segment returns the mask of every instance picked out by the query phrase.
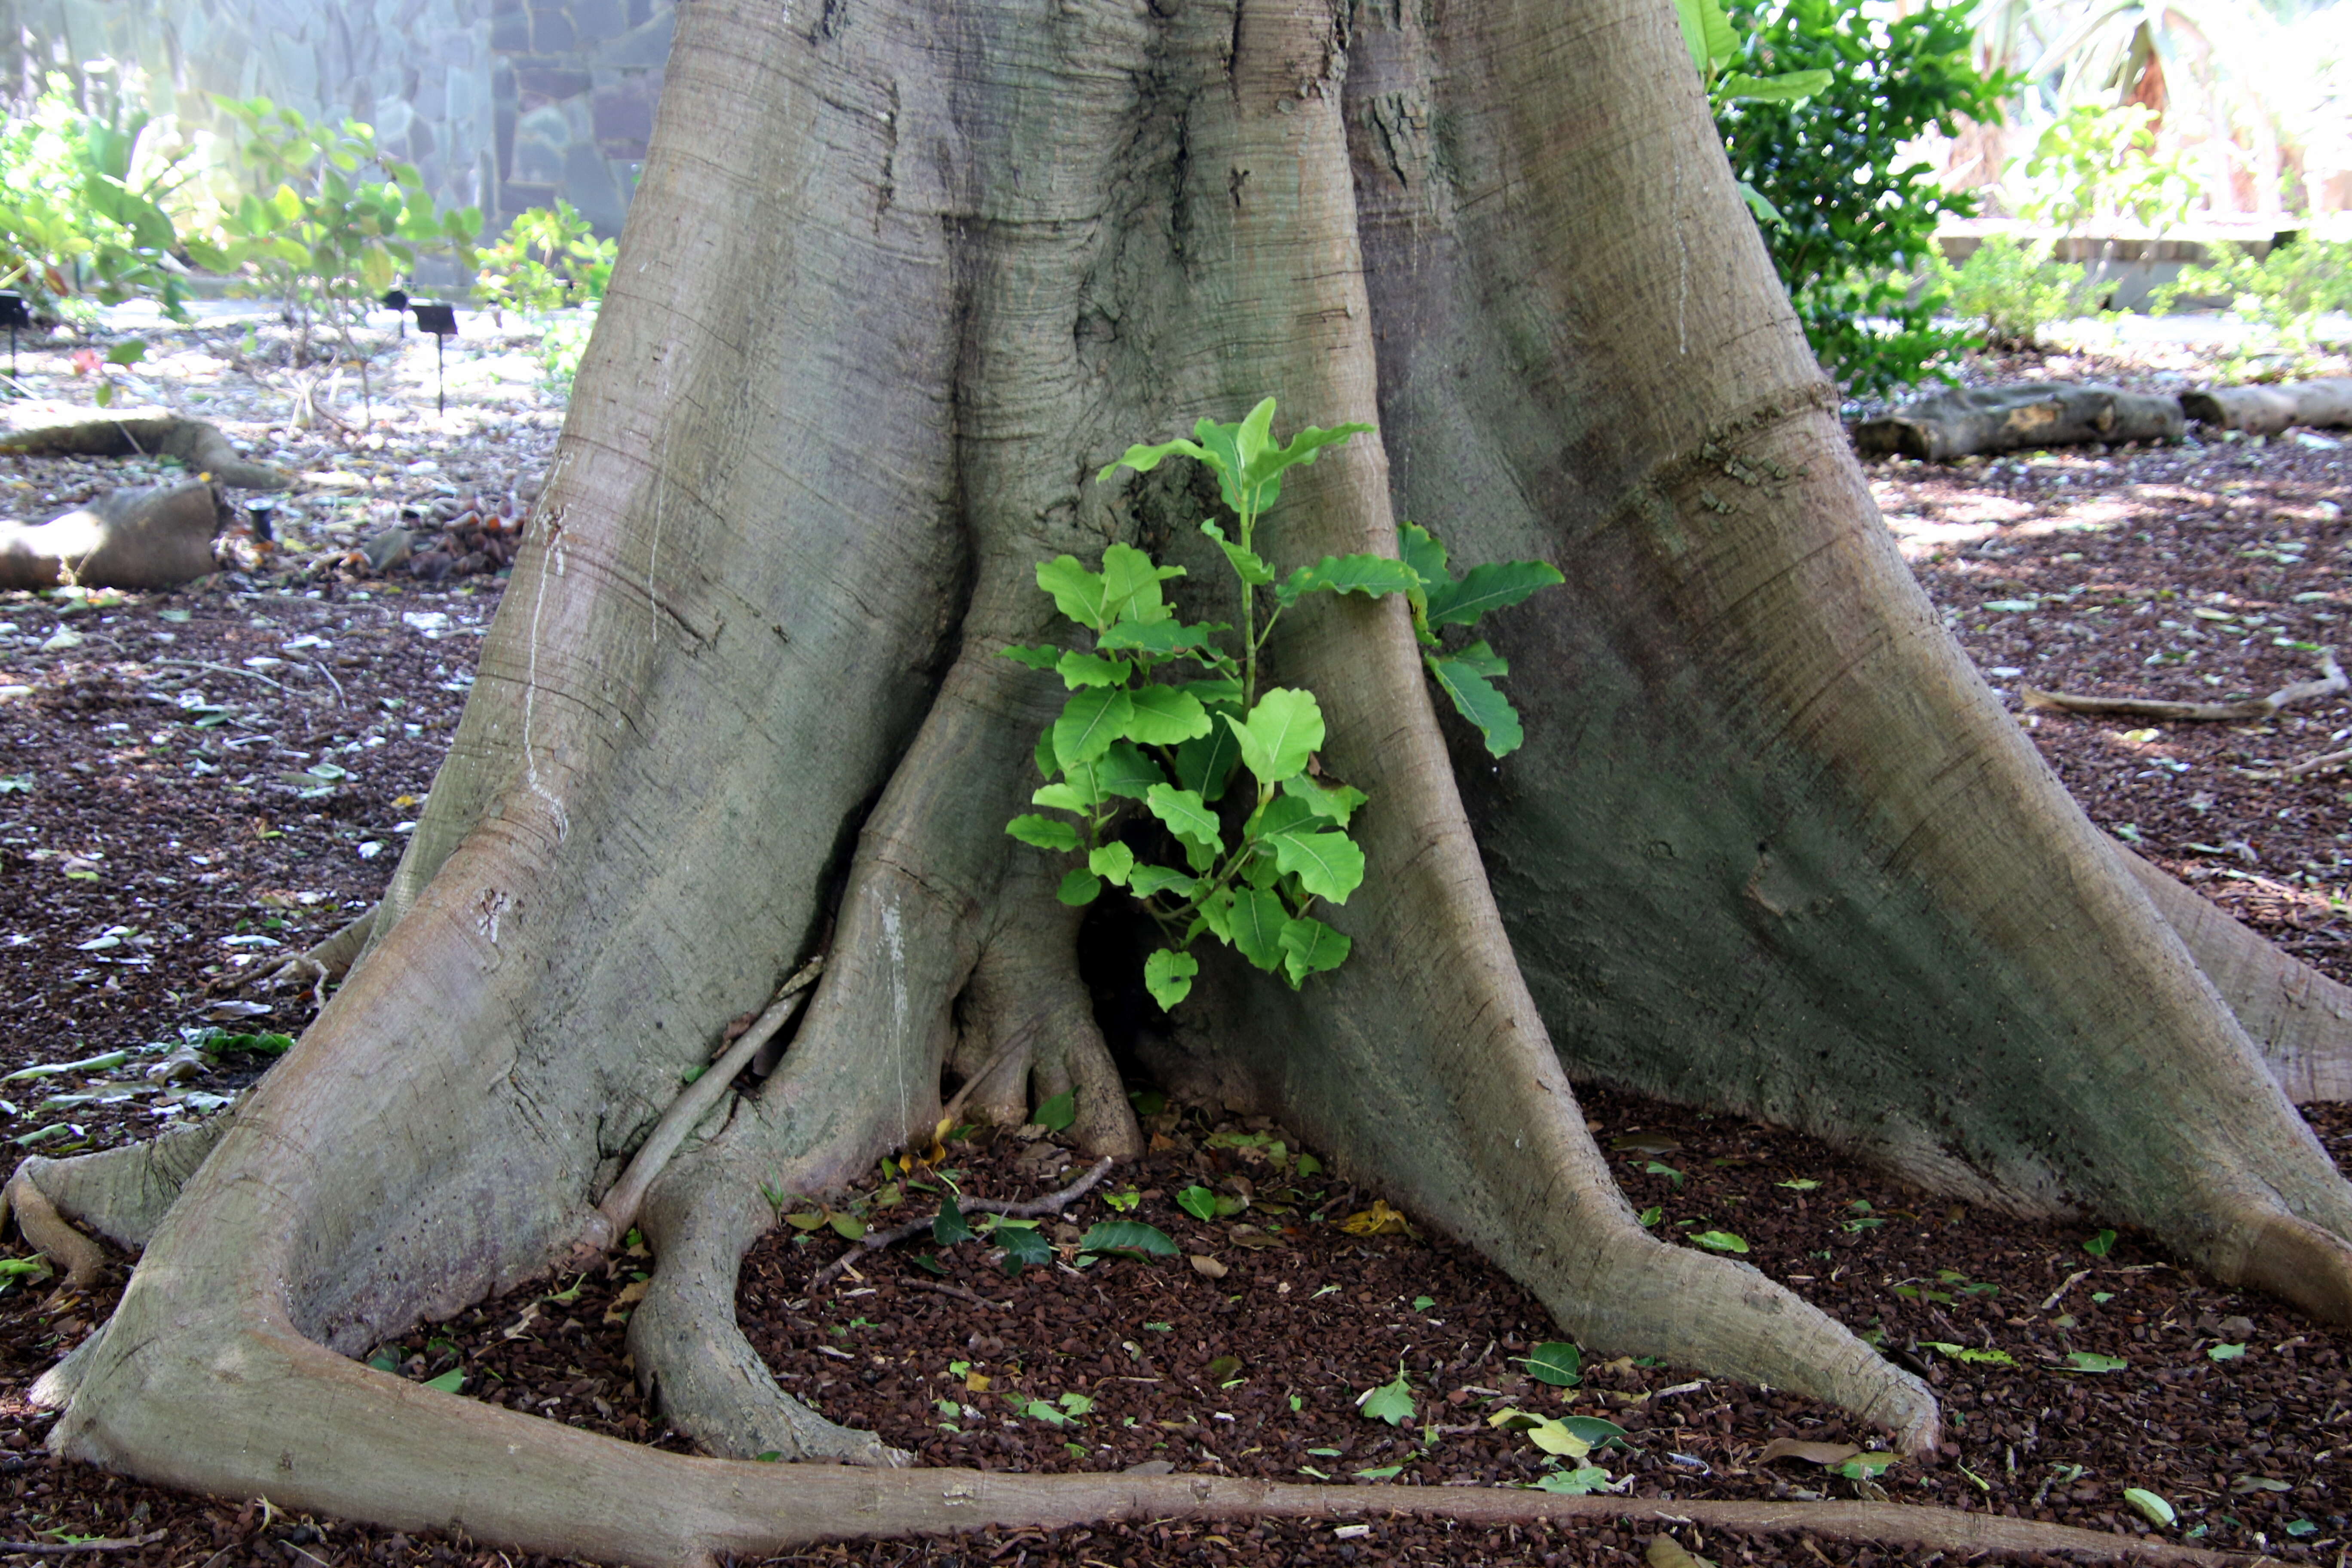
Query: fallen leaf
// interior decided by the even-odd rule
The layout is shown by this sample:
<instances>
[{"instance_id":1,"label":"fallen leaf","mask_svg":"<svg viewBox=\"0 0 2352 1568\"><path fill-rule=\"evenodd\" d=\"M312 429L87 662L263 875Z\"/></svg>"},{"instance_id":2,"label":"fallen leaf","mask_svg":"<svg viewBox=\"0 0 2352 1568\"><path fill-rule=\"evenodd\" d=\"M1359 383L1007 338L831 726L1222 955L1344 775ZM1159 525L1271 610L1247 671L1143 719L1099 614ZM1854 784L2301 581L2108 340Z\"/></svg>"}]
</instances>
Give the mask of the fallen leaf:
<instances>
[{"instance_id":1,"label":"fallen leaf","mask_svg":"<svg viewBox=\"0 0 2352 1568\"><path fill-rule=\"evenodd\" d=\"M1211 1279L1222 1279L1229 1274L1228 1267L1213 1257L1198 1254L1190 1256L1189 1261L1194 1271Z\"/></svg>"},{"instance_id":2,"label":"fallen leaf","mask_svg":"<svg viewBox=\"0 0 2352 1568\"><path fill-rule=\"evenodd\" d=\"M1410 1234L1409 1222L1404 1215L1392 1207L1383 1199L1377 1199L1370 1208L1349 1215L1341 1221L1340 1227L1347 1234L1361 1237Z\"/></svg>"},{"instance_id":3,"label":"fallen leaf","mask_svg":"<svg viewBox=\"0 0 2352 1568\"><path fill-rule=\"evenodd\" d=\"M1823 1442L1811 1442L1784 1437L1773 1439L1758 1457L1758 1464L1768 1464L1783 1458L1795 1458L1818 1466L1828 1467L1840 1465L1862 1452L1856 1445Z\"/></svg>"},{"instance_id":4,"label":"fallen leaf","mask_svg":"<svg viewBox=\"0 0 2352 1568\"><path fill-rule=\"evenodd\" d=\"M2172 1506L2160 1495L2141 1488L2126 1488L2122 1494L2125 1500L2153 1523L2162 1527L2169 1527L2177 1522L2177 1515Z\"/></svg>"},{"instance_id":5,"label":"fallen leaf","mask_svg":"<svg viewBox=\"0 0 2352 1568\"><path fill-rule=\"evenodd\" d=\"M643 1300L649 1288L650 1280L643 1279L635 1281L619 1292L608 1307L603 1321L606 1325L625 1324L629 1315L625 1309Z\"/></svg>"},{"instance_id":6,"label":"fallen leaf","mask_svg":"<svg viewBox=\"0 0 2352 1568\"><path fill-rule=\"evenodd\" d=\"M1644 1552L1644 1562L1648 1568L1717 1568L1711 1560L1689 1552L1669 1535L1660 1535L1650 1542Z\"/></svg>"}]
</instances>

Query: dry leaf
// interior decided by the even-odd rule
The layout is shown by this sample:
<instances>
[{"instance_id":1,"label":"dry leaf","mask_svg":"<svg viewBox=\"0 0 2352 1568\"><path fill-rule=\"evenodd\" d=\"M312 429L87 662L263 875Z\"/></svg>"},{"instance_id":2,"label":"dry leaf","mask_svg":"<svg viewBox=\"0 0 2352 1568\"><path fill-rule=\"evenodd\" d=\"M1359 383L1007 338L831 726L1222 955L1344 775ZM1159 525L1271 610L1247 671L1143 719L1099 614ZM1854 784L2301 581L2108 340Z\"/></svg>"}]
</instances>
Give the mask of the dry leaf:
<instances>
[{"instance_id":1,"label":"dry leaf","mask_svg":"<svg viewBox=\"0 0 2352 1568\"><path fill-rule=\"evenodd\" d=\"M986 1393L990 1387L992 1380L989 1375L974 1371L967 1373L963 1383L967 1392L977 1394Z\"/></svg>"},{"instance_id":2,"label":"dry leaf","mask_svg":"<svg viewBox=\"0 0 2352 1568\"><path fill-rule=\"evenodd\" d=\"M1340 1227L1345 1233L1360 1237L1411 1234L1406 1215L1392 1207L1383 1199L1376 1199L1371 1207L1350 1215L1341 1222Z\"/></svg>"},{"instance_id":3,"label":"dry leaf","mask_svg":"<svg viewBox=\"0 0 2352 1568\"><path fill-rule=\"evenodd\" d=\"M1686 1551L1671 1535L1660 1535L1650 1542L1644 1552L1644 1561L1649 1568L1717 1568L1711 1561Z\"/></svg>"},{"instance_id":4,"label":"dry leaf","mask_svg":"<svg viewBox=\"0 0 2352 1568\"><path fill-rule=\"evenodd\" d=\"M605 1325L625 1324L628 1320L628 1314L625 1309L642 1300L646 1294L650 1281L643 1279L633 1282L619 1292L608 1308L604 1319Z\"/></svg>"},{"instance_id":5,"label":"dry leaf","mask_svg":"<svg viewBox=\"0 0 2352 1568\"><path fill-rule=\"evenodd\" d=\"M1818 1466L1828 1467L1842 1464L1858 1455L1862 1450L1854 1445L1821 1442L1810 1442L1783 1437L1775 1439L1765 1447L1755 1462L1766 1464L1783 1458L1794 1458Z\"/></svg>"},{"instance_id":6,"label":"dry leaf","mask_svg":"<svg viewBox=\"0 0 2352 1568\"><path fill-rule=\"evenodd\" d=\"M1228 1267L1213 1257L1202 1255L1191 1255L1189 1260L1192 1267L1196 1272L1211 1279L1223 1279L1229 1272Z\"/></svg>"}]
</instances>

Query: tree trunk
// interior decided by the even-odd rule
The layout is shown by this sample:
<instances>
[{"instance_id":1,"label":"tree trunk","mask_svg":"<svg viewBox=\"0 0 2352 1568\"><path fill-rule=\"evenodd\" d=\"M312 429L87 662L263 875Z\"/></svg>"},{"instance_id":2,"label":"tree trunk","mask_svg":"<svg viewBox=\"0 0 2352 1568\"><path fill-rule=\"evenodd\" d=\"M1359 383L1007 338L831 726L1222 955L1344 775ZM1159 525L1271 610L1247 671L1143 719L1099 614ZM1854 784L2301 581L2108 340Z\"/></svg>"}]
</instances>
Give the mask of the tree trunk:
<instances>
[{"instance_id":1,"label":"tree trunk","mask_svg":"<svg viewBox=\"0 0 2352 1568\"><path fill-rule=\"evenodd\" d=\"M62 1450L156 1479L608 1561L660 1564L841 1533L1171 1509L1181 1489L1093 1477L1011 1485L955 1472L780 1474L744 1457L895 1460L783 1395L733 1323L734 1270L783 1191L823 1192L931 1129L951 1061L999 1114L1071 1088L1095 1148L1130 1151L1137 1134L1079 984L1056 859L1007 838L1060 684L995 654L1050 631L1034 563L1139 540L1208 577L1201 490L1181 463L1115 486L1091 477L1127 447L1277 395L1288 419L1381 426L1291 475L1268 541L1280 566L1393 546L1400 516L1431 523L1465 563L1536 555L1570 584L1504 629L1532 739L1502 764L1445 743L1401 601L1334 600L1286 616L1269 658L1323 700L1326 770L1366 790L1367 884L1335 915L1355 956L1297 994L1212 961L1155 1059L1263 1104L1425 1222L1473 1243L1529 1286L1579 1340L1835 1400L1920 1449L1937 1436L1927 1389L1756 1269L1652 1238L1614 1187L1573 1100L1572 1071L1801 1125L1979 1202L2134 1223L2213 1271L2352 1316L2346 1190L2211 984L1946 639L1885 536L1726 166L1670 9L1646 0L1402 5L705 0L682 9L659 127L566 429L450 756L348 980L156 1222L152 1162L100 1178L33 1173L68 1216L148 1245L111 1324L43 1383ZM644 1198L657 1266L630 1342L671 1419L720 1459L656 1455L422 1389L345 1358L544 1268L604 1224L595 1208L731 1017L758 1011L831 931L825 973L774 1074L708 1121ZM1193 1500L1234 1511L1327 1505L1276 1489Z\"/></svg>"}]
</instances>

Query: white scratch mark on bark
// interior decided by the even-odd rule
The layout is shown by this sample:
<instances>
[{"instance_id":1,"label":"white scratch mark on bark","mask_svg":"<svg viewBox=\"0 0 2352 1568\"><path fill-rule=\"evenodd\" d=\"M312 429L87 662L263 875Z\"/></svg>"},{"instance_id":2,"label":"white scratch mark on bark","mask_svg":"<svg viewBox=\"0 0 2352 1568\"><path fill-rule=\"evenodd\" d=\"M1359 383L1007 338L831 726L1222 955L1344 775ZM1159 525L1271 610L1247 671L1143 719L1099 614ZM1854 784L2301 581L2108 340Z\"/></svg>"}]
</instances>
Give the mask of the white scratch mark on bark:
<instances>
[{"instance_id":1,"label":"white scratch mark on bark","mask_svg":"<svg viewBox=\"0 0 2352 1568\"><path fill-rule=\"evenodd\" d=\"M568 837L568 814L562 801L539 779L534 735L535 699L539 689L538 664L541 640L541 618L550 571L544 565L538 575L531 617L524 700L522 743L526 771L526 787L551 808L559 845ZM547 558L557 576L562 574L564 552L561 542L562 528L561 506L550 507L544 521L549 538Z\"/></svg>"},{"instance_id":2,"label":"white scratch mark on bark","mask_svg":"<svg viewBox=\"0 0 2352 1568\"><path fill-rule=\"evenodd\" d=\"M909 1005L905 968L905 942L895 895L885 893L881 915L889 967L893 1023L892 1040L901 1111L899 1122L902 1136L911 1125L911 1108L906 1080L907 1036Z\"/></svg>"},{"instance_id":3,"label":"white scratch mark on bark","mask_svg":"<svg viewBox=\"0 0 2352 1568\"><path fill-rule=\"evenodd\" d=\"M1683 356L1687 356L1686 307L1689 289L1690 256L1682 207L1682 190L1685 164L1678 157L1675 164L1675 182L1670 205L1671 220L1674 225L1680 256L1679 280L1676 311L1677 322L1678 352Z\"/></svg>"}]
</instances>

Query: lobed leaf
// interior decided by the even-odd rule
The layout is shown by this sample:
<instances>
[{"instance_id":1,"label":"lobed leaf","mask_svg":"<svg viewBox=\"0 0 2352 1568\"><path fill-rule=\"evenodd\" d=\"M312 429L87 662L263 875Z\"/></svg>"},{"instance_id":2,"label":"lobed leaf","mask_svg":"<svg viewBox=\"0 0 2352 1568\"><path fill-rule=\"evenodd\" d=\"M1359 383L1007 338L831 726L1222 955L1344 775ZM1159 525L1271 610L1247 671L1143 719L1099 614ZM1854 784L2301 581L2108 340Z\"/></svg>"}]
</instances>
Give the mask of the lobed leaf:
<instances>
[{"instance_id":1,"label":"lobed leaf","mask_svg":"<svg viewBox=\"0 0 2352 1568\"><path fill-rule=\"evenodd\" d=\"M1097 799L1117 796L1143 801L1150 785L1166 783L1166 775L1158 763L1123 739L1113 743L1099 759L1076 770L1076 774L1089 778Z\"/></svg>"},{"instance_id":2,"label":"lobed leaf","mask_svg":"<svg viewBox=\"0 0 2352 1568\"><path fill-rule=\"evenodd\" d=\"M1256 553L1229 540L1222 528L1215 521L1203 521L1200 526L1202 531L1216 542L1236 574L1244 584L1255 587L1271 585L1275 580L1271 567Z\"/></svg>"},{"instance_id":3,"label":"lobed leaf","mask_svg":"<svg viewBox=\"0 0 2352 1568\"><path fill-rule=\"evenodd\" d=\"M1005 832L1020 841L1048 851L1073 851L1078 847L1079 840L1076 827L1066 822L1032 814L1016 816L1006 825Z\"/></svg>"},{"instance_id":4,"label":"lobed leaf","mask_svg":"<svg viewBox=\"0 0 2352 1568\"><path fill-rule=\"evenodd\" d=\"M1234 891L1228 919L1229 940L1246 960L1262 970L1272 971L1285 962L1282 931L1289 918L1278 895L1264 889L1246 889Z\"/></svg>"},{"instance_id":5,"label":"lobed leaf","mask_svg":"<svg viewBox=\"0 0 2352 1568\"><path fill-rule=\"evenodd\" d=\"M1197 879L1191 874L1155 865L1139 865L1130 873L1128 884L1130 891L1139 898L1151 898L1164 891L1178 890L1189 898L1197 887Z\"/></svg>"},{"instance_id":6,"label":"lobed leaf","mask_svg":"<svg viewBox=\"0 0 2352 1568\"><path fill-rule=\"evenodd\" d=\"M1309 756L1324 743L1327 727L1312 692L1276 687L1262 696L1245 721L1227 716L1223 722L1234 731L1244 763L1263 784L1276 784L1304 769Z\"/></svg>"},{"instance_id":7,"label":"lobed leaf","mask_svg":"<svg viewBox=\"0 0 2352 1568\"><path fill-rule=\"evenodd\" d=\"M1375 598L1391 594L1407 592L1422 587L1422 580L1412 567L1401 560L1367 553L1326 557L1315 565L1297 569L1276 587L1276 600L1286 607L1309 592L1358 593Z\"/></svg>"},{"instance_id":8,"label":"lobed leaf","mask_svg":"<svg viewBox=\"0 0 2352 1568\"><path fill-rule=\"evenodd\" d=\"M1514 707L1478 670L1448 655L1425 655L1426 666L1460 714L1479 730L1489 754L1498 758L1509 754L1524 742L1524 731Z\"/></svg>"},{"instance_id":9,"label":"lobed leaf","mask_svg":"<svg viewBox=\"0 0 2352 1568\"><path fill-rule=\"evenodd\" d=\"M1149 624L1167 620L1171 614L1160 586L1162 580L1185 574L1183 567L1160 567L1147 552L1122 542L1107 547L1103 559L1105 598L1110 620Z\"/></svg>"},{"instance_id":10,"label":"lobed leaf","mask_svg":"<svg viewBox=\"0 0 2352 1568\"><path fill-rule=\"evenodd\" d=\"M943 1201L940 1208L932 1224L932 1233L937 1245L947 1246L974 1238L974 1233L952 1195Z\"/></svg>"},{"instance_id":11,"label":"lobed leaf","mask_svg":"<svg viewBox=\"0 0 2352 1568\"><path fill-rule=\"evenodd\" d=\"M1282 786L1285 795L1303 801L1315 815L1333 822L1342 828L1347 826L1355 810L1367 803L1369 797L1362 792L1347 785L1326 786L1304 773L1284 780Z\"/></svg>"},{"instance_id":12,"label":"lobed leaf","mask_svg":"<svg viewBox=\"0 0 2352 1568\"><path fill-rule=\"evenodd\" d=\"M1198 795L1206 803L1221 799L1240 761L1240 743L1224 723L1215 723L1208 735L1180 744L1175 756L1176 780L1186 789Z\"/></svg>"},{"instance_id":13,"label":"lobed leaf","mask_svg":"<svg viewBox=\"0 0 2352 1568\"><path fill-rule=\"evenodd\" d=\"M1105 467L1097 476L1097 483L1108 482L1119 467L1129 467L1139 474L1150 472L1167 458L1175 455L1191 457L1222 470L1223 459L1191 440L1176 438L1155 446L1133 445L1118 459Z\"/></svg>"},{"instance_id":14,"label":"lobed leaf","mask_svg":"<svg viewBox=\"0 0 2352 1568\"><path fill-rule=\"evenodd\" d=\"M1093 688L1078 691L1069 699L1053 728L1054 752L1064 771L1102 756L1124 733L1132 713L1132 700L1126 691L1115 689Z\"/></svg>"},{"instance_id":15,"label":"lobed leaf","mask_svg":"<svg viewBox=\"0 0 2352 1568\"><path fill-rule=\"evenodd\" d=\"M1146 794L1146 806L1178 837L1222 849L1218 818L1207 810L1198 792L1153 785Z\"/></svg>"},{"instance_id":16,"label":"lobed leaf","mask_svg":"<svg viewBox=\"0 0 2352 1568\"><path fill-rule=\"evenodd\" d=\"M1111 623L1108 587L1101 574L1087 570L1074 556L1066 554L1037 564L1034 574L1037 585L1054 598L1058 610L1067 618L1099 633Z\"/></svg>"},{"instance_id":17,"label":"lobed leaf","mask_svg":"<svg viewBox=\"0 0 2352 1568\"><path fill-rule=\"evenodd\" d=\"M999 650L1000 656L1012 658L1034 670L1045 671L1055 669L1066 651L1056 647L1012 645Z\"/></svg>"},{"instance_id":18,"label":"lobed leaf","mask_svg":"<svg viewBox=\"0 0 2352 1568\"><path fill-rule=\"evenodd\" d=\"M1311 832L1292 831L1270 837L1278 868L1284 874L1296 876L1307 893L1335 904L1343 904L1363 879L1366 861L1361 848L1340 831Z\"/></svg>"},{"instance_id":19,"label":"lobed leaf","mask_svg":"<svg viewBox=\"0 0 2352 1568\"><path fill-rule=\"evenodd\" d=\"M1429 626L1470 625L1488 611L1515 605L1540 588L1564 583L1564 577L1554 566L1539 562L1489 563L1474 568L1458 583L1428 591L1427 618Z\"/></svg>"},{"instance_id":20,"label":"lobed leaf","mask_svg":"<svg viewBox=\"0 0 2352 1568\"><path fill-rule=\"evenodd\" d=\"M1055 667L1069 689L1123 686L1129 678L1131 667L1125 661L1103 658L1097 655L1065 651Z\"/></svg>"},{"instance_id":21,"label":"lobed leaf","mask_svg":"<svg viewBox=\"0 0 2352 1568\"><path fill-rule=\"evenodd\" d=\"M1280 934L1286 974L1295 989L1310 974L1334 969L1346 960L1351 949L1351 939L1318 921L1304 916L1286 921Z\"/></svg>"},{"instance_id":22,"label":"lobed leaf","mask_svg":"<svg viewBox=\"0 0 2352 1568\"><path fill-rule=\"evenodd\" d=\"M1147 686L1130 692L1131 712L1126 730L1127 738L1145 745L1172 745L1206 735L1212 727L1210 717L1198 699L1173 686Z\"/></svg>"},{"instance_id":23,"label":"lobed leaf","mask_svg":"<svg viewBox=\"0 0 2352 1568\"><path fill-rule=\"evenodd\" d=\"M1080 907L1091 903L1099 896L1103 885L1100 879L1088 869L1072 868L1063 879L1056 889L1056 898L1066 906Z\"/></svg>"},{"instance_id":24,"label":"lobed leaf","mask_svg":"<svg viewBox=\"0 0 2352 1568\"><path fill-rule=\"evenodd\" d=\"M1231 629L1224 623L1185 626L1171 617L1149 622L1124 619L1108 627L1097 639L1097 648L1107 651L1130 651L1162 657L1202 648L1213 650L1213 634Z\"/></svg>"},{"instance_id":25,"label":"lobed leaf","mask_svg":"<svg viewBox=\"0 0 2352 1568\"><path fill-rule=\"evenodd\" d=\"M1123 843L1114 842L1097 847L1089 853L1088 870L1113 885L1125 885L1135 866L1135 858L1131 849Z\"/></svg>"},{"instance_id":26,"label":"lobed leaf","mask_svg":"<svg viewBox=\"0 0 2352 1568\"><path fill-rule=\"evenodd\" d=\"M1170 1010L1185 999L1191 990L1193 978L1198 973L1198 961L1189 953L1174 950L1159 950L1149 956L1145 968L1145 984L1148 992L1163 1010Z\"/></svg>"},{"instance_id":27,"label":"lobed leaf","mask_svg":"<svg viewBox=\"0 0 2352 1568\"><path fill-rule=\"evenodd\" d=\"M1427 529L1408 521L1398 525L1399 557L1417 574L1425 588L1434 588L1453 583L1444 545Z\"/></svg>"},{"instance_id":28,"label":"lobed leaf","mask_svg":"<svg viewBox=\"0 0 2352 1568\"><path fill-rule=\"evenodd\" d=\"M1008 1275L1015 1275L1024 1265L1043 1266L1050 1262L1053 1257L1053 1247L1036 1228L1026 1226L1001 1224L992 1230L990 1239L1004 1249L1003 1271Z\"/></svg>"}]
</instances>

